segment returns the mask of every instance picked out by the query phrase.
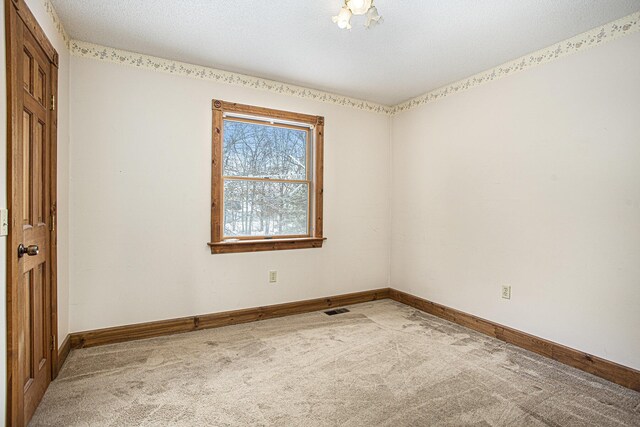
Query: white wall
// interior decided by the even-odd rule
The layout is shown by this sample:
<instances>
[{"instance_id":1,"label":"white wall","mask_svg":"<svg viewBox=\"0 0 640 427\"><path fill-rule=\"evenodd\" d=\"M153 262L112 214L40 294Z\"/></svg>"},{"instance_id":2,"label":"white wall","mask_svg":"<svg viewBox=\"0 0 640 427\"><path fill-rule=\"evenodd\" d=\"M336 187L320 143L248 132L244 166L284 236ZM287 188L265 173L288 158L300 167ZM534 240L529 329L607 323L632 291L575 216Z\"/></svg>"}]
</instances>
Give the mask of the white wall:
<instances>
[{"instance_id":1,"label":"white wall","mask_svg":"<svg viewBox=\"0 0 640 427\"><path fill-rule=\"evenodd\" d=\"M389 286L389 119L383 115L262 91L176 76L72 56L71 118L72 136L70 187L71 201L71 331L77 331L307 299ZM328 239L322 249L211 255L206 242L210 241L211 103L212 98L248 104L325 116L325 162L324 233ZM272 269L279 270L279 284L268 285L268 273Z\"/></svg>"},{"instance_id":2,"label":"white wall","mask_svg":"<svg viewBox=\"0 0 640 427\"><path fill-rule=\"evenodd\" d=\"M42 0L27 0L27 4L40 24L59 54L58 141L58 273L59 280L58 287L58 312L59 320L58 331L60 339L59 345L69 332L68 323L68 189L69 106L68 98L69 76L69 54L62 38L58 33L46 11ZM0 365L6 368L6 292L2 291L0 295ZM1 143L0 148L0 208L8 207L6 175L7 177L6 143ZM6 70L4 65L0 70L0 86L2 90L0 97L0 134L6 142ZM6 253L7 237L0 237L0 275L2 282L6 284ZM5 402L6 386L6 369L2 368L0 372L0 391L1 401ZM0 32L0 56L6 65L5 29ZM6 406L4 403L0 406L0 423L4 423ZM0 20L4 29L5 15L4 7L0 7Z\"/></svg>"},{"instance_id":3,"label":"white wall","mask_svg":"<svg viewBox=\"0 0 640 427\"><path fill-rule=\"evenodd\" d=\"M394 117L392 128L392 286L416 295L640 370L640 119L640 32L609 43L437 101ZM501 284L513 285L511 301L500 298Z\"/></svg>"}]
</instances>

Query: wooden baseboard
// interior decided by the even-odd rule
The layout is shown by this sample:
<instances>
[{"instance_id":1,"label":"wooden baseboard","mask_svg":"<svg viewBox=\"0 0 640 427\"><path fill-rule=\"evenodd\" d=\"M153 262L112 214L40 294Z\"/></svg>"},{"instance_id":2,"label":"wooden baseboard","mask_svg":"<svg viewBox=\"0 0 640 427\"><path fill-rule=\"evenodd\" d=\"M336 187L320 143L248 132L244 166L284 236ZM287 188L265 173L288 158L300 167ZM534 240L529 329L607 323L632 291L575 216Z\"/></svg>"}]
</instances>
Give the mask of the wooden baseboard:
<instances>
[{"instance_id":1,"label":"wooden baseboard","mask_svg":"<svg viewBox=\"0 0 640 427\"><path fill-rule=\"evenodd\" d=\"M58 354L57 365L55 368L55 372L54 379L60 371L70 352L71 348L71 342L70 335L67 335L64 340L62 344L58 350Z\"/></svg>"},{"instance_id":2,"label":"wooden baseboard","mask_svg":"<svg viewBox=\"0 0 640 427\"><path fill-rule=\"evenodd\" d=\"M452 322L466 327L565 364L592 374L631 389L640 391L640 371L543 339L454 309L390 288L389 295L391 299Z\"/></svg>"},{"instance_id":3,"label":"wooden baseboard","mask_svg":"<svg viewBox=\"0 0 640 427\"><path fill-rule=\"evenodd\" d=\"M59 371L71 348L75 349L168 335L262 320L389 298L446 320L466 327L600 377L636 391L640 391L640 371L516 330L391 288L384 288L375 290L261 307L130 325L73 333L67 336L59 352Z\"/></svg>"},{"instance_id":4,"label":"wooden baseboard","mask_svg":"<svg viewBox=\"0 0 640 427\"><path fill-rule=\"evenodd\" d=\"M310 312L330 308L389 298L389 288L374 290L275 305L181 318L130 325L73 333L70 336L71 348L75 349L168 335L262 320L290 315Z\"/></svg>"}]
</instances>

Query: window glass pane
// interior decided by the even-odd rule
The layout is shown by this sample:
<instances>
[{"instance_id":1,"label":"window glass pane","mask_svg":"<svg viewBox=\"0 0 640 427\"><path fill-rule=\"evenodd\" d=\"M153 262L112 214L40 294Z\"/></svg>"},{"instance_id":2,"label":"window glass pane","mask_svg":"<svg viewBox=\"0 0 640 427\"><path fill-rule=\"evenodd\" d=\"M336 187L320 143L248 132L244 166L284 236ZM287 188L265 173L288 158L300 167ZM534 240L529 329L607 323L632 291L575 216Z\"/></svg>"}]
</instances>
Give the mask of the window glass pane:
<instances>
[{"instance_id":1,"label":"window glass pane","mask_svg":"<svg viewBox=\"0 0 640 427\"><path fill-rule=\"evenodd\" d=\"M245 180L225 180L224 187L224 236L265 236L308 235L308 184L302 183L273 182Z\"/></svg>"},{"instance_id":2,"label":"window glass pane","mask_svg":"<svg viewBox=\"0 0 640 427\"><path fill-rule=\"evenodd\" d=\"M307 131L273 126L235 121L226 119L223 126L223 176L235 176L306 180L306 169Z\"/></svg>"}]
</instances>

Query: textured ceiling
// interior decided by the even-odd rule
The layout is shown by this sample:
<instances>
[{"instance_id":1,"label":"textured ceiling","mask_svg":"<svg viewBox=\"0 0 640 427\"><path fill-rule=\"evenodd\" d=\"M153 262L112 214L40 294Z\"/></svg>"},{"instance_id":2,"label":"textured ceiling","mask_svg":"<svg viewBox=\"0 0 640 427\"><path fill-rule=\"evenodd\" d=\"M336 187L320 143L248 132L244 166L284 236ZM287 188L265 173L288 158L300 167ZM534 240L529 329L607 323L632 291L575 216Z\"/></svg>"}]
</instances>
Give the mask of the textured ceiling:
<instances>
[{"instance_id":1,"label":"textured ceiling","mask_svg":"<svg viewBox=\"0 0 640 427\"><path fill-rule=\"evenodd\" d=\"M75 39L164 58L267 78L385 104L392 105L524 55L640 10L640 0L374 0L385 20L384 24L366 31L360 19L354 19L352 31L339 30L330 20L343 2L339 0L290 0L268 1L243 0L51 0L71 37Z\"/></svg>"}]
</instances>

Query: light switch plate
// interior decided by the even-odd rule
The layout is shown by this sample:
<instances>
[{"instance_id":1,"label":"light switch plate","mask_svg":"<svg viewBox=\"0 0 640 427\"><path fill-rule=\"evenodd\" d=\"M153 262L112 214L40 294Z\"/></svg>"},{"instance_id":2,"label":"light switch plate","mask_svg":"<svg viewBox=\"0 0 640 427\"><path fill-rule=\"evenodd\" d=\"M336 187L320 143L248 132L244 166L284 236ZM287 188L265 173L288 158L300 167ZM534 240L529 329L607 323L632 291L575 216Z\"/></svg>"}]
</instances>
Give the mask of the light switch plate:
<instances>
[{"instance_id":1,"label":"light switch plate","mask_svg":"<svg viewBox=\"0 0 640 427\"><path fill-rule=\"evenodd\" d=\"M0 209L0 236L7 236L9 231L8 214L8 209Z\"/></svg>"}]
</instances>

